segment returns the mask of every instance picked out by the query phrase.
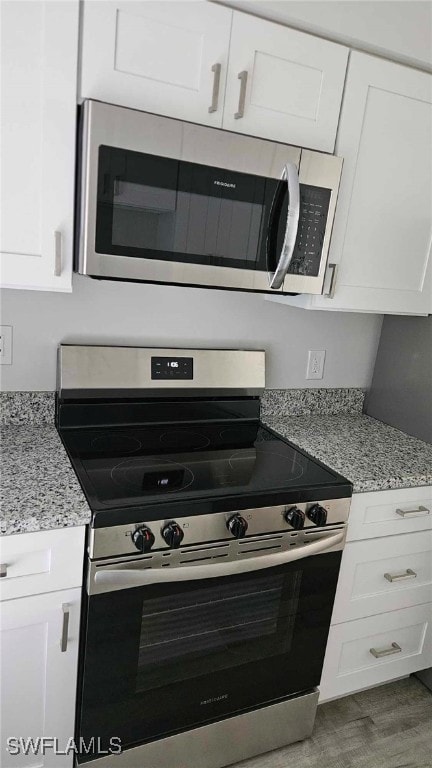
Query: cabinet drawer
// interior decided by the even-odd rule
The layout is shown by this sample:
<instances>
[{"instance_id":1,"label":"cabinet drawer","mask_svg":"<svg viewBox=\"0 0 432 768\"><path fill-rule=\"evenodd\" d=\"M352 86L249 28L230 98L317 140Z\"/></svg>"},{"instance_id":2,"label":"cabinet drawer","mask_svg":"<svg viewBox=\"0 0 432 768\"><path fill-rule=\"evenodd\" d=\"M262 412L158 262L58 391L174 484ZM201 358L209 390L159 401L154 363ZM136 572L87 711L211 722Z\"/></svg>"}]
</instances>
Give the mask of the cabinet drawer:
<instances>
[{"instance_id":1,"label":"cabinet drawer","mask_svg":"<svg viewBox=\"0 0 432 768\"><path fill-rule=\"evenodd\" d=\"M329 634L320 687L320 701L326 700L351 693L429 667L432 662L432 603L332 626Z\"/></svg>"},{"instance_id":2,"label":"cabinet drawer","mask_svg":"<svg viewBox=\"0 0 432 768\"><path fill-rule=\"evenodd\" d=\"M350 542L346 545L343 554L332 619L332 625L348 621L424 603L432 602L432 531L423 531L401 536L391 536L370 541Z\"/></svg>"},{"instance_id":3,"label":"cabinet drawer","mask_svg":"<svg viewBox=\"0 0 432 768\"><path fill-rule=\"evenodd\" d=\"M4 600L63 589L81 586L82 581L85 533L85 526L57 530L36 532L0 537L0 561L4 575L0 579L0 599Z\"/></svg>"},{"instance_id":4,"label":"cabinet drawer","mask_svg":"<svg viewBox=\"0 0 432 768\"><path fill-rule=\"evenodd\" d=\"M412 532L422 530L432 530L432 486L383 491L360 494L354 494L352 498L347 536L347 541L374 538L395 534Z\"/></svg>"}]
</instances>

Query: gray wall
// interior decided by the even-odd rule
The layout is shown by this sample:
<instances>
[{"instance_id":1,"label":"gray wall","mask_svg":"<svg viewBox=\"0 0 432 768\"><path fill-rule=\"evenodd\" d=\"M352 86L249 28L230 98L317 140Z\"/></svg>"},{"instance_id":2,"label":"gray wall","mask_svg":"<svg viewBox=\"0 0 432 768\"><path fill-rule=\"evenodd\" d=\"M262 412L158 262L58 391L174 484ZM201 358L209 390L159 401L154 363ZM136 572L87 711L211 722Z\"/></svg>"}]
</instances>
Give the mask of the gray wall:
<instances>
[{"instance_id":1,"label":"gray wall","mask_svg":"<svg viewBox=\"0 0 432 768\"><path fill-rule=\"evenodd\" d=\"M425 441L432 442L432 316L423 317L385 316L382 331L371 388L366 400L366 413Z\"/></svg>"},{"instance_id":2,"label":"gray wall","mask_svg":"<svg viewBox=\"0 0 432 768\"><path fill-rule=\"evenodd\" d=\"M367 387L371 380L382 318L377 315L307 311L277 304L258 295L233 292L92 280L75 274L72 294L60 294L34 291L4 290L1 294L1 324L13 325L13 365L1 367L2 387L6 390L55 390L56 348L59 342L102 343L110 344L244 348L265 349L267 354L267 386L276 388L319 387ZM324 380L305 381L308 349L327 351Z\"/></svg>"}]
</instances>

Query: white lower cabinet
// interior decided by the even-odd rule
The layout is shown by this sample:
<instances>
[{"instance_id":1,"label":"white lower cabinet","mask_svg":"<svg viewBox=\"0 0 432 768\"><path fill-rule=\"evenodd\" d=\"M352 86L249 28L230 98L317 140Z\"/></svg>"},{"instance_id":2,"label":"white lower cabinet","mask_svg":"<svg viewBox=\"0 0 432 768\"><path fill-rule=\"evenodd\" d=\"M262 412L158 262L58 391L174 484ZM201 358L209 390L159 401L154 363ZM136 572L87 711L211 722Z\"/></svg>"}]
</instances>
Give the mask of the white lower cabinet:
<instances>
[{"instance_id":1,"label":"white lower cabinet","mask_svg":"<svg viewBox=\"0 0 432 768\"><path fill-rule=\"evenodd\" d=\"M51 530L0 537L1 578L0 583L0 679L1 730L0 737L0 768L70 768L73 764L73 750L68 748L68 740L74 738L80 616L85 538L85 526ZM49 738L57 740L55 744L46 742ZM41 739L45 739L45 748L42 748Z\"/></svg>"},{"instance_id":2,"label":"white lower cabinet","mask_svg":"<svg viewBox=\"0 0 432 768\"><path fill-rule=\"evenodd\" d=\"M1 704L2 716L0 765L4 768L65 768L73 765L73 752L65 755L55 754L60 750L66 751L68 740L74 736L81 588L66 590L6 601L1 604ZM37 738L52 737L57 739L58 749L50 748L42 750ZM29 738L33 739L36 749L29 747Z\"/></svg>"},{"instance_id":3,"label":"white lower cabinet","mask_svg":"<svg viewBox=\"0 0 432 768\"><path fill-rule=\"evenodd\" d=\"M348 525L347 540L343 553L320 687L320 702L346 695L432 666L432 487L422 487L355 494L352 500Z\"/></svg>"},{"instance_id":4,"label":"white lower cabinet","mask_svg":"<svg viewBox=\"0 0 432 768\"><path fill-rule=\"evenodd\" d=\"M325 662L320 687L320 702L348 694L361 689L388 681L431 666L432 662L432 604L426 604L345 623L331 627L328 640Z\"/></svg>"}]
</instances>

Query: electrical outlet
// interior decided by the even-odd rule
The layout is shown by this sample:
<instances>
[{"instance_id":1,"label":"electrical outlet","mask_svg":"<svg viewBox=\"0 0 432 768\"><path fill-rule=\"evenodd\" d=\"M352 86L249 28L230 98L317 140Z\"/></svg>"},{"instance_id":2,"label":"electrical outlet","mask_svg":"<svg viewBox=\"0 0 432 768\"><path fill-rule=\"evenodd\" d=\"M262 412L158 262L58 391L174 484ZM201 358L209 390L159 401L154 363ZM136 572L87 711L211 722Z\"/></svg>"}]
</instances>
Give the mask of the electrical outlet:
<instances>
[{"instance_id":1,"label":"electrical outlet","mask_svg":"<svg viewBox=\"0 0 432 768\"><path fill-rule=\"evenodd\" d=\"M0 326L0 364L5 365L12 365L12 326L5 326Z\"/></svg>"},{"instance_id":2,"label":"electrical outlet","mask_svg":"<svg viewBox=\"0 0 432 768\"><path fill-rule=\"evenodd\" d=\"M326 350L316 351L310 350L308 354L308 359L306 377L308 379L322 379L323 377Z\"/></svg>"}]
</instances>

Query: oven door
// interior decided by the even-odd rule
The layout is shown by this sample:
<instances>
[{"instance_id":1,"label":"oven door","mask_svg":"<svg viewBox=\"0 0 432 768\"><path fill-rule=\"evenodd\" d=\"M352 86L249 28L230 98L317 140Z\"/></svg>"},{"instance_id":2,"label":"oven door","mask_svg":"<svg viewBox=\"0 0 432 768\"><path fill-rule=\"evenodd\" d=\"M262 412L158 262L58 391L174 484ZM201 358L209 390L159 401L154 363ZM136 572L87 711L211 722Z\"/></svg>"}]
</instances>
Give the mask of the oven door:
<instances>
[{"instance_id":1,"label":"oven door","mask_svg":"<svg viewBox=\"0 0 432 768\"><path fill-rule=\"evenodd\" d=\"M199 559L179 567L149 567L147 558L116 563L96 562L91 565L88 581L89 588L83 653L80 707L77 736L90 743L93 736L100 749L108 749L110 738L115 736L121 739L123 749L259 707L314 688L320 680L345 531L337 530L306 545L280 552L269 540L263 552L256 556L256 544L243 542L242 559L226 562L215 554L205 562ZM82 761L93 758L90 754L80 756Z\"/></svg>"}]
</instances>

